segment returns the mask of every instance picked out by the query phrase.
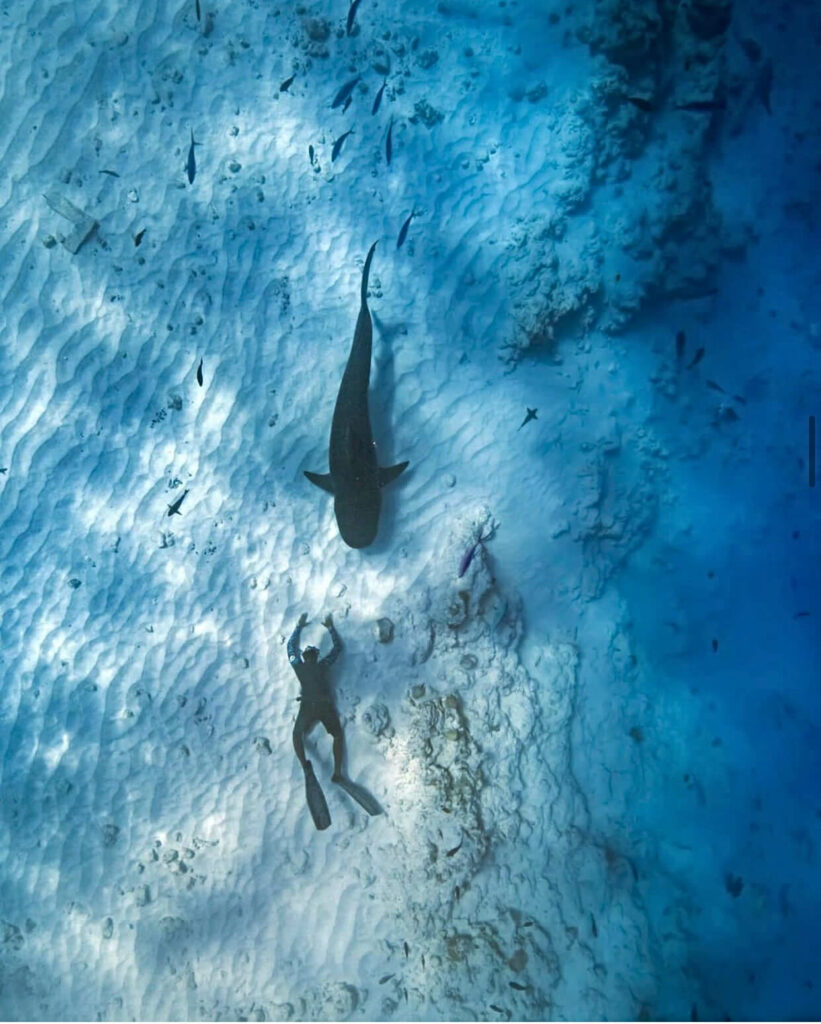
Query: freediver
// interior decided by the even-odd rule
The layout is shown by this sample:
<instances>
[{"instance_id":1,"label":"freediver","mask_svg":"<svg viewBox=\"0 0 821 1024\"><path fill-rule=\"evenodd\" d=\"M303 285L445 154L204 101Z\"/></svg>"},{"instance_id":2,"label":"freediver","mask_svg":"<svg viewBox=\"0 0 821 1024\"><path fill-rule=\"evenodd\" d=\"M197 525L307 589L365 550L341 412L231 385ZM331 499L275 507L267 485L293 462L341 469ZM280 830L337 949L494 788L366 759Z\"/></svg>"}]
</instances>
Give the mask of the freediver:
<instances>
[{"instance_id":1,"label":"freediver","mask_svg":"<svg viewBox=\"0 0 821 1024\"><path fill-rule=\"evenodd\" d=\"M320 660L318 647L308 646L300 653L299 640L301 631L308 621L306 612L302 614L286 646L289 660L300 682L300 707L293 730L294 749L304 771L307 803L317 830L325 830L331 823L330 815L324 795L314 773L311 761L305 757L304 736L320 721L333 740L334 767L332 781L339 785L371 815L381 814L381 807L368 792L345 777L343 773L344 749L344 733L331 691L328 670L337 659L342 649L342 643L329 613L322 623L331 635L332 650Z\"/></svg>"}]
</instances>

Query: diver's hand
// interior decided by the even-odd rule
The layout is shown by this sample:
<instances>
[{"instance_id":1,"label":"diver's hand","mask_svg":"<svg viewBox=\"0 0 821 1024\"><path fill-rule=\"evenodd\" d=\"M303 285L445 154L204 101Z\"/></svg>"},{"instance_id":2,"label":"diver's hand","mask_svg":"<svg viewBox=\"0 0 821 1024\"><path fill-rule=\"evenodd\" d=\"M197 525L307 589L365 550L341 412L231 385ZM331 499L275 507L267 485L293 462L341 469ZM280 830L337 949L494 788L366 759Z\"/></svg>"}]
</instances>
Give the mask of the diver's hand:
<instances>
[{"instance_id":1,"label":"diver's hand","mask_svg":"<svg viewBox=\"0 0 821 1024\"><path fill-rule=\"evenodd\" d=\"M299 627L303 627L307 624L308 620L307 613L303 612L300 617L298 624Z\"/></svg>"},{"instance_id":2,"label":"diver's hand","mask_svg":"<svg viewBox=\"0 0 821 1024\"><path fill-rule=\"evenodd\" d=\"M329 612L323 621L325 628L330 630L333 626L333 621L332 616Z\"/></svg>"}]
</instances>

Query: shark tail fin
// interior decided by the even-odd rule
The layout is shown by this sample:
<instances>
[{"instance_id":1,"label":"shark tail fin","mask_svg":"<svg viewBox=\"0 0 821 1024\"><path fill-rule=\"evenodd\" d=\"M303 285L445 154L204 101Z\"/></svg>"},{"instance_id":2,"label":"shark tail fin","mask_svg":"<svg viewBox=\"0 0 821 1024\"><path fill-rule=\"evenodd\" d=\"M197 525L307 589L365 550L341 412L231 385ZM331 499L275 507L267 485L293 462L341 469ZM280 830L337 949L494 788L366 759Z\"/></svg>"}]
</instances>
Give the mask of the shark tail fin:
<instances>
[{"instance_id":1,"label":"shark tail fin","mask_svg":"<svg viewBox=\"0 0 821 1024\"><path fill-rule=\"evenodd\" d=\"M409 464L408 460L390 467L379 468L378 473L378 486L381 488L386 486L394 480L406 469Z\"/></svg>"},{"instance_id":2,"label":"shark tail fin","mask_svg":"<svg viewBox=\"0 0 821 1024\"><path fill-rule=\"evenodd\" d=\"M363 270L361 290L361 304L366 306L369 275L373 255L377 242L374 242L368 252Z\"/></svg>"},{"instance_id":3,"label":"shark tail fin","mask_svg":"<svg viewBox=\"0 0 821 1024\"><path fill-rule=\"evenodd\" d=\"M315 485L331 494L334 494L334 490L332 478L330 474L318 474L308 471L303 471L306 478Z\"/></svg>"}]
</instances>

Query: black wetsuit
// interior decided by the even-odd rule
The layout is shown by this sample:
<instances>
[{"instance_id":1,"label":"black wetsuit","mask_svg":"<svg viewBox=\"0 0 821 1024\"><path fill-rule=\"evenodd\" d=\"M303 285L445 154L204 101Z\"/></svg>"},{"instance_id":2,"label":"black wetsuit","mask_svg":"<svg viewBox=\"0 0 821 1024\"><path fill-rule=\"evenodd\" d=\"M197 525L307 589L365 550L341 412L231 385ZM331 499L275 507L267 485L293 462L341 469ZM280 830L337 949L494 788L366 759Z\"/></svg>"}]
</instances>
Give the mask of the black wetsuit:
<instances>
[{"instance_id":1,"label":"black wetsuit","mask_svg":"<svg viewBox=\"0 0 821 1024\"><path fill-rule=\"evenodd\" d=\"M333 781L341 777L344 754L344 737L341 722L335 706L328 677L328 669L338 657L342 649L342 643L333 623L327 627L333 643L332 651L323 658L313 662L303 660L299 647L299 639L302 627L298 624L290 637L287 648L289 660L300 682L301 690L301 703L293 731L293 742L296 754L304 770L310 762L305 757L304 736L317 722L321 722L333 739L334 770Z\"/></svg>"}]
</instances>

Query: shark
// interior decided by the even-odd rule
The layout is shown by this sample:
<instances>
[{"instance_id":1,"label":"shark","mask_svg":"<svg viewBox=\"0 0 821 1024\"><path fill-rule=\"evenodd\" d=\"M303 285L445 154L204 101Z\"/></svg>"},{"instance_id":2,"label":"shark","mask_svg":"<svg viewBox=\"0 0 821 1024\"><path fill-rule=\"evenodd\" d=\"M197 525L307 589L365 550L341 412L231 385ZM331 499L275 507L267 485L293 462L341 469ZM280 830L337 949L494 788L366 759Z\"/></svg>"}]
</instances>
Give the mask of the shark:
<instances>
[{"instance_id":1,"label":"shark","mask_svg":"<svg viewBox=\"0 0 821 1024\"><path fill-rule=\"evenodd\" d=\"M367 302L368 280L376 241L367 253L362 275L360 307L351 348L336 400L332 421L329 446L329 474L320 474L304 471L308 480L334 496L334 510L341 538L351 548L364 548L371 544L377 535L381 503L381 489L396 479L410 465L407 460L389 467L379 467L370 420L368 398L372 350L372 321Z\"/></svg>"}]
</instances>

